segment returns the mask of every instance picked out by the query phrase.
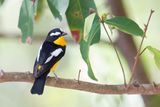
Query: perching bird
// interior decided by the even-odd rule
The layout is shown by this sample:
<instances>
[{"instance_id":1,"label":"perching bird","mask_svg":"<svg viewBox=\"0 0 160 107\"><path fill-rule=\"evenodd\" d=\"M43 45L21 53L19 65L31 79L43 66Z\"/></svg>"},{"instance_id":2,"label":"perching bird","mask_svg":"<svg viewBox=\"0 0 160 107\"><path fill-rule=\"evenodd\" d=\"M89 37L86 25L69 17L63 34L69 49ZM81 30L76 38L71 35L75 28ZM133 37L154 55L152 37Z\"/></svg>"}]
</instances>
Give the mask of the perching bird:
<instances>
[{"instance_id":1,"label":"perching bird","mask_svg":"<svg viewBox=\"0 0 160 107\"><path fill-rule=\"evenodd\" d=\"M40 47L39 50L38 55L35 62L34 67L33 75L35 78L34 84L33 85L31 91L32 94L36 94L41 95L43 92L46 79L49 72L53 72L55 69L59 60L64 56L66 47L66 42L64 36L66 33L62 31L58 28L54 28L56 29L51 30L48 34L46 39Z\"/></svg>"}]
</instances>

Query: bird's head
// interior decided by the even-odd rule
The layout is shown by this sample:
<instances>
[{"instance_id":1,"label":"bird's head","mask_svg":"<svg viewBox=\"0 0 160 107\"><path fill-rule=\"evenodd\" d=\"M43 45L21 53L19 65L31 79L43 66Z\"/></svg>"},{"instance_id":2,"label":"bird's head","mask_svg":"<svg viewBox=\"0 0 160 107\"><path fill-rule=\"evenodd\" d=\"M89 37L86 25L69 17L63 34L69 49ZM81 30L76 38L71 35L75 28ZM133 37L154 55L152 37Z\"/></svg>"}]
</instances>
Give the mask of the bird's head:
<instances>
[{"instance_id":1,"label":"bird's head","mask_svg":"<svg viewBox=\"0 0 160 107\"><path fill-rule=\"evenodd\" d=\"M55 28L53 29L49 32L47 36L46 41L51 42L57 45L65 46L66 44L66 42L64 36L68 34L62 31L58 28Z\"/></svg>"}]
</instances>

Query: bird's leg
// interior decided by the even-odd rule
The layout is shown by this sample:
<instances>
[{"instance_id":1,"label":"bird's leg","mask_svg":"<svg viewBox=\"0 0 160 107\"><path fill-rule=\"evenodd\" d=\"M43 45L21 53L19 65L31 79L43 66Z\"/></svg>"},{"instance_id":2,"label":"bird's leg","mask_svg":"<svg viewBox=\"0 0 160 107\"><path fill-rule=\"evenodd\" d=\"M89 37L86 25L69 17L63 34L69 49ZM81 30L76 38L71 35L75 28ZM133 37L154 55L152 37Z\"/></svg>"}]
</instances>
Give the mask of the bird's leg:
<instances>
[{"instance_id":1,"label":"bird's leg","mask_svg":"<svg viewBox=\"0 0 160 107\"><path fill-rule=\"evenodd\" d=\"M79 80L80 80L81 69L80 68L78 75L78 84L80 84Z\"/></svg>"},{"instance_id":2,"label":"bird's leg","mask_svg":"<svg viewBox=\"0 0 160 107\"><path fill-rule=\"evenodd\" d=\"M0 78L4 76L4 72L1 68L0 71Z\"/></svg>"},{"instance_id":3,"label":"bird's leg","mask_svg":"<svg viewBox=\"0 0 160 107\"><path fill-rule=\"evenodd\" d=\"M58 80L58 76L54 73L53 74L56 80Z\"/></svg>"}]
</instances>

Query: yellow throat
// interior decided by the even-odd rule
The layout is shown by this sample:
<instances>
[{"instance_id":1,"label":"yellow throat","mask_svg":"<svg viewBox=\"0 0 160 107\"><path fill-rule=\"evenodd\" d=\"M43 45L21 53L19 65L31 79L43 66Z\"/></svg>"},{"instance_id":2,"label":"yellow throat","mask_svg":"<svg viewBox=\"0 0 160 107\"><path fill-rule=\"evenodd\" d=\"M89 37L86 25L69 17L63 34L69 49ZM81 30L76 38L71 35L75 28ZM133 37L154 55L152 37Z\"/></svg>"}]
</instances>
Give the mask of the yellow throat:
<instances>
[{"instance_id":1,"label":"yellow throat","mask_svg":"<svg viewBox=\"0 0 160 107\"><path fill-rule=\"evenodd\" d=\"M52 42L54 43L61 46L66 46L67 43L64 37L65 36L61 36L56 40Z\"/></svg>"}]
</instances>

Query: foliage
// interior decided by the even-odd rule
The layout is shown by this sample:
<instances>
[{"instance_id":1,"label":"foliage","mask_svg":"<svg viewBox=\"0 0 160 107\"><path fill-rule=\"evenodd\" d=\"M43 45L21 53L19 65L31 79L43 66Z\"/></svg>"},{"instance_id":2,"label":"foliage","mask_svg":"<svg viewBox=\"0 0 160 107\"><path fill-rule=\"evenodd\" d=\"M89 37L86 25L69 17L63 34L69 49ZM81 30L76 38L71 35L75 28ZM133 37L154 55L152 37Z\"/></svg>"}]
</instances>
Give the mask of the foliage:
<instances>
[{"instance_id":1,"label":"foliage","mask_svg":"<svg viewBox=\"0 0 160 107\"><path fill-rule=\"evenodd\" d=\"M128 18L120 16L116 16L112 18L108 19L104 14L101 19L97 12L97 9L94 0L69 0L69 5L65 13L66 13L66 17L68 22L68 25L72 34L73 39L80 44L80 51L83 59L86 63L88 67L88 74L91 79L96 80L98 80L97 79L93 72L89 58L89 50L90 46L99 42L100 41L101 23L105 23L110 26L112 26L116 29L126 33L131 34L131 36L138 36L142 37L144 34L143 30L132 20ZM29 35L30 38L33 34L33 30L34 16L39 17L42 12L44 4L44 0L23 0L23 2L20 11L18 27L21 29L22 35L22 41L26 43L26 39ZM62 20L62 16L59 9L57 7L58 3L61 1L57 0L47 0L48 5L50 10L55 18L57 18L61 21ZM92 14L92 16L94 12L94 18L89 32L85 37L84 34L84 27L85 19ZM150 47L147 48L155 54L156 51ZM158 57L159 59L159 54L158 56L156 52L156 58ZM155 62L159 65L159 60Z\"/></svg>"},{"instance_id":2,"label":"foliage","mask_svg":"<svg viewBox=\"0 0 160 107\"><path fill-rule=\"evenodd\" d=\"M62 16L61 16L59 11L56 6L57 6L59 0L47 0L48 4L49 7L54 17L60 19L58 20L62 20Z\"/></svg>"},{"instance_id":3,"label":"foliage","mask_svg":"<svg viewBox=\"0 0 160 107\"><path fill-rule=\"evenodd\" d=\"M4 0L0 0L0 7L4 2Z\"/></svg>"},{"instance_id":4,"label":"foliage","mask_svg":"<svg viewBox=\"0 0 160 107\"><path fill-rule=\"evenodd\" d=\"M105 20L105 23L111 25L117 29L123 32L127 33L131 35L143 36L143 30L132 20L128 18L119 16L115 16L117 17L114 17L110 19Z\"/></svg>"},{"instance_id":5,"label":"foliage","mask_svg":"<svg viewBox=\"0 0 160 107\"><path fill-rule=\"evenodd\" d=\"M45 0L39 0L37 6L37 10L35 18L35 20L38 20L41 16L43 12L45 3Z\"/></svg>"},{"instance_id":6,"label":"foliage","mask_svg":"<svg viewBox=\"0 0 160 107\"><path fill-rule=\"evenodd\" d=\"M157 49L151 46L147 46L146 49L148 49L151 53L152 51L153 56L154 54L154 59L155 63L160 70L160 50Z\"/></svg>"},{"instance_id":7,"label":"foliage","mask_svg":"<svg viewBox=\"0 0 160 107\"><path fill-rule=\"evenodd\" d=\"M83 40L83 33L84 29L83 31L85 20L85 18L90 15L90 9L96 9L96 8L95 4L93 0L70 0L68 8L66 12L66 15L68 23L69 26L73 37L77 42Z\"/></svg>"},{"instance_id":8,"label":"foliage","mask_svg":"<svg viewBox=\"0 0 160 107\"><path fill-rule=\"evenodd\" d=\"M77 42L80 41L79 44L80 42L80 51L82 55L82 57L87 64L88 66L88 74L93 80L97 80L93 73L89 59L89 45L95 43L93 42L97 42L97 40L95 40L98 37L95 37L94 31L91 31L96 29L95 28L94 25L92 28L88 38L86 42L84 39L84 34L83 36L84 32L83 33L84 29L85 18L90 15L90 9L93 8L91 9L96 9L96 8L95 4L93 0L70 0L69 5L69 6L66 12L66 16L68 21L69 26L73 36ZM93 21L95 25L96 22L97 24L97 17L95 21ZM100 36L100 35L101 34L97 35ZM93 37L94 40L92 40ZM100 30L99 31L100 33Z\"/></svg>"},{"instance_id":9,"label":"foliage","mask_svg":"<svg viewBox=\"0 0 160 107\"><path fill-rule=\"evenodd\" d=\"M25 42L27 37L30 36L32 36L33 32L33 21L34 15L36 11L38 1L33 3L32 1L28 0L23 0L22 5L20 11L18 26L21 30L22 34L22 41Z\"/></svg>"},{"instance_id":10,"label":"foliage","mask_svg":"<svg viewBox=\"0 0 160 107\"><path fill-rule=\"evenodd\" d=\"M93 44L98 43L100 40L100 27L99 18L96 14L95 16L91 27L90 33L89 31L88 37L86 41L83 39L81 40L80 45L80 49L82 56L82 57L87 64L88 66L88 74L93 80L97 80L93 73L91 65L89 59L89 46Z\"/></svg>"}]
</instances>

